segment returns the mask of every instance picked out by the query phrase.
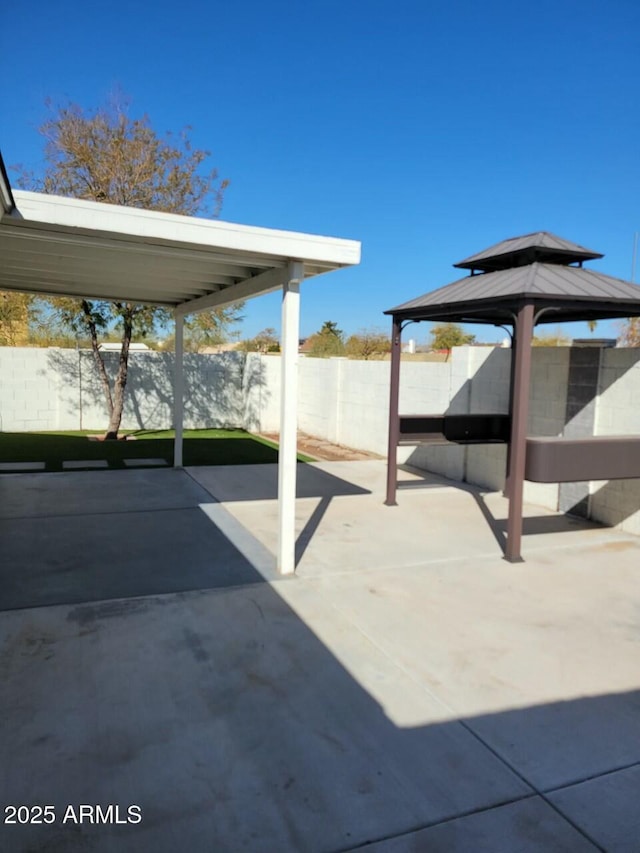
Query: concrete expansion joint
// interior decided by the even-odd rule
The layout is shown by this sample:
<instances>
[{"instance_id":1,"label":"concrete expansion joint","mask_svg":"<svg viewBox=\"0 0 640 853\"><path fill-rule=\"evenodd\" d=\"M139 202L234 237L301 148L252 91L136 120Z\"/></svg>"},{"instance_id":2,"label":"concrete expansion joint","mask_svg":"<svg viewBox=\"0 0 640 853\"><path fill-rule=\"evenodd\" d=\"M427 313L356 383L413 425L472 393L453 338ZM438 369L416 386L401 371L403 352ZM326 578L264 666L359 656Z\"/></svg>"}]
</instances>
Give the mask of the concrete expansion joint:
<instances>
[{"instance_id":1,"label":"concrete expansion joint","mask_svg":"<svg viewBox=\"0 0 640 853\"><path fill-rule=\"evenodd\" d=\"M186 506L166 507L156 507L135 509L129 508L121 510L115 510L107 511L101 510L93 512L87 511L83 511L63 513L46 513L39 515L33 514L26 516L8 516L2 520L21 521L25 521L41 519L72 518L87 518L95 516L102 518L110 516L116 516L138 514L161 513L166 513L197 509L192 505L184 505Z\"/></svg>"},{"instance_id":2,"label":"concrete expansion joint","mask_svg":"<svg viewBox=\"0 0 640 853\"><path fill-rule=\"evenodd\" d=\"M329 602L331 607L335 610L350 623L354 629L380 654L394 667L400 671L414 684L423 692L450 714L457 718L457 711L431 691L427 686L417 679L412 672L394 658L372 638L370 634L366 631L351 618L349 613L344 610L333 602Z\"/></svg>"},{"instance_id":3,"label":"concrete expansion joint","mask_svg":"<svg viewBox=\"0 0 640 853\"><path fill-rule=\"evenodd\" d=\"M370 839L355 846L349 846L333 851L333 853L355 853L355 851L364 850L371 845L378 844L403 838L407 838L415 833L441 826L466 818L489 812L495 809L537 798L537 794L533 793L498 801L490 805L465 811L444 819L414 826L398 833L382 836L374 839Z\"/></svg>"},{"instance_id":4,"label":"concrete expansion joint","mask_svg":"<svg viewBox=\"0 0 640 853\"><path fill-rule=\"evenodd\" d=\"M581 827L566 814L549 798L545 792L538 788L521 772L496 749L477 733L468 722L463 719L458 719L459 724L491 753L527 786L531 789L534 795L540 797L542 800L577 832L593 845L595 849L603 853L608 852L600 845Z\"/></svg>"},{"instance_id":5,"label":"concrete expansion joint","mask_svg":"<svg viewBox=\"0 0 640 853\"><path fill-rule=\"evenodd\" d=\"M458 724L462 727L530 790L531 794L515 798L508 802L516 802L536 796L539 797L577 832L602 853L608 853L596 841L552 802L544 791L540 790L494 747L476 732L470 723L463 719L455 709L435 694L425 685L415 677L413 673L389 655L387 651L374 641L372 637L350 618L350 615L334 603L330 603L332 607L344 617L374 648L433 700L447 711ZM469 815L489 810L509 803L505 802L469 812ZM417 831L417 829L410 829L396 837L400 837ZM360 849L351 847L344 850L355 850ZM457 818L463 817L468 815L458 815ZM425 826L418 829L425 829L430 827ZM359 847L364 848L366 843Z\"/></svg>"},{"instance_id":6,"label":"concrete expansion joint","mask_svg":"<svg viewBox=\"0 0 640 853\"><path fill-rule=\"evenodd\" d=\"M586 776L561 785L546 789L542 793L541 795L552 794L575 787L594 780L598 780L617 773L635 768L640 766L640 761L636 761L617 766L608 770Z\"/></svg>"}]
</instances>

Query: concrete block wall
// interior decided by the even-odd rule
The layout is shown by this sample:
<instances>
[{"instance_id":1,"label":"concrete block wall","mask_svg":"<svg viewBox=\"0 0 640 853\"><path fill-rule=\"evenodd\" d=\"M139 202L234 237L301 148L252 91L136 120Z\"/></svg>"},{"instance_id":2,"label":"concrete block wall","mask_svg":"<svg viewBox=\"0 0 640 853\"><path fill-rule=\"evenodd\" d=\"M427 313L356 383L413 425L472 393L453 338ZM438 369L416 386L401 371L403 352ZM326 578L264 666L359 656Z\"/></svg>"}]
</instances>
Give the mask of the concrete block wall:
<instances>
[{"instance_id":1,"label":"concrete block wall","mask_svg":"<svg viewBox=\"0 0 640 853\"><path fill-rule=\"evenodd\" d=\"M640 435L640 348L628 349L606 349L601 351L599 378L595 409L595 435ZM640 536L640 479L593 482L589 483L589 514L594 519Z\"/></svg>"},{"instance_id":2,"label":"concrete block wall","mask_svg":"<svg viewBox=\"0 0 640 853\"><path fill-rule=\"evenodd\" d=\"M331 359L337 372L336 387L336 413L333 420L336 443L386 455L389 382L389 364L384 362L336 360ZM304 359L301 365L301 386L307 379L312 359Z\"/></svg>"},{"instance_id":3,"label":"concrete block wall","mask_svg":"<svg viewBox=\"0 0 640 853\"><path fill-rule=\"evenodd\" d=\"M241 424L245 429L255 432L279 432L280 416L280 397L281 361L279 356L262 356L253 353L247 354L242 381L243 413Z\"/></svg>"},{"instance_id":4,"label":"concrete block wall","mask_svg":"<svg viewBox=\"0 0 640 853\"><path fill-rule=\"evenodd\" d=\"M542 435L581 434L592 427L595 435L640 434L640 349L609 349L585 356L569 348L537 348L533 353L530 399L529 434ZM0 430L9 431L72 429L104 430L107 412L92 355L88 351L0 347ZM298 424L302 431L345 445L386 455L390 363L300 358ZM242 427L258 432L278 431L280 414L280 357L227 353L185 356L185 426L190 429L217 426ZM500 349L464 347L454 349L447 363L405 362L401 365L400 414L507 412L511 352ZM591 518L640 534L640 479L586 484L570 490L576 484L525 484L525 500L554 510L568 503L584 504ZM171 353L132 353L123 424L126 429L160 429L172 426L174 358ZM398 448L399 461L493 489L504 487L505 447L485 445L464 447L430 446ZM118 353L108 354L109 371L117 370Z\"/></svg>"},{"instance_id":5,"label":"concrete block wall","mask_svg":"<svg viewBox=\"0 0 640 853\"><path fill-rule=\"evenodd\" d=\"M564 431L567 402L567 384L570 348L564 347L542 347L533 349L530 395L530 406L528 424L528 434L542 436L561 436ZM551 509L557 510L559 497L559 485L525 482L524 499L530 503Z\"/></svg>"},{"instance_id":6,"label":"concrete block wall","mask_svg":"<svg viewBox=\"0 0 640 853\"><path fill-rule=\"evenodd\" d=\"M470 347L462 347L453 349L447 362L431 363L410 363L405 366L415 368L414 393L414 405L411 411L403 408L401 399L400 414L441 414L447 412L453 414L464 414L469 412L471 397L470 366ZM423 469L428 470L454 480L465 480L466 451L464 447L441 445L420 445L414 448L399 449L398 460ZM401 395L404 379L405 365L401 365ZM420 373L426 374L421 383ZM425 367L431 368L427 371L419 371Z\"/></svg>"},{"instance_id":7,"label":"concrete block wall","mask_svg":"<svg viewBox=\"0 0 640 853\"><path fill-rule=\"evenodd\" d=\"M5 431L53 430L104 430L107 422L107 411L101 383L90 351L50 348L4 348L0 349L0 430ZM259 364L252 381L245 381L247 359L243 353L225 353L218 355L186 355L184 362L185 386L185 428L242 427L247 419L246 391L250 390L252 398L261 393L260 402L268 412L266 387L261 391L262 377L268 371ZM172 353L136 352L131 354L122 429L167 429L173 424L173 395L174 357ZM113 377L118 365L118 353L106 353L107 371Z\"/></svg>"},{"instance_id":8,"label":"concrete block wall","mask_svg":"<svg viewBox=\"0 0 640 853\"><path fill-rule=\"evenodd\" d=\"M300 358L299 363L298 402L298 425L301 430L311 435L322 437L334 442L338 442L338 413L341 407L342 401L338 399L343 359L334 359Z\"/></svg>"},{"instance_id":9,"label":"concrete block wall","mask_svg":"<svg viewBox=\"0 0 640 853\"><path fill-rule=\"evenodd\" d=\"M58 359L61 371L49 370L45 350L34 348L20 348L0 347L0 431L28 431L54 429L75 429L76 420L72 415L68 415L66 401L69 394L69 385L78 386L78 353L73 350L61 350Z\"/></svg>"}]
</instances>

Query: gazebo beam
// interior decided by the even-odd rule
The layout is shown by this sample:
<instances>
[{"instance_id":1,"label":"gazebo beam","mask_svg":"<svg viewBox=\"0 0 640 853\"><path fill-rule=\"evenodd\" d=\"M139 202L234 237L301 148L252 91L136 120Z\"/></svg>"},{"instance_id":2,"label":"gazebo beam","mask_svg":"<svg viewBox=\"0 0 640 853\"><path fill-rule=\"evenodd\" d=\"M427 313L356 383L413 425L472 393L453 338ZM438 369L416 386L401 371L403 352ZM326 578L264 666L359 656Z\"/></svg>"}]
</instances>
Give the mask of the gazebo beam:
<instances>
[{"instance_id":1,"label":"gazebo beam","mask_svg":"<svg viewBox=\"0 0 640 853\"><path fill-rule=\"evenodd\" d=\"M532 350L531 346L534 324L534 304L528 300L522 304L517 313L515 328L515 351L513 356L510 405L511 417L511 431L509 447L509 466L507 488L509 502L505 558L510 562L522 562L521 552L523 500L527 431Z\"/></svg>"}]
</instances>

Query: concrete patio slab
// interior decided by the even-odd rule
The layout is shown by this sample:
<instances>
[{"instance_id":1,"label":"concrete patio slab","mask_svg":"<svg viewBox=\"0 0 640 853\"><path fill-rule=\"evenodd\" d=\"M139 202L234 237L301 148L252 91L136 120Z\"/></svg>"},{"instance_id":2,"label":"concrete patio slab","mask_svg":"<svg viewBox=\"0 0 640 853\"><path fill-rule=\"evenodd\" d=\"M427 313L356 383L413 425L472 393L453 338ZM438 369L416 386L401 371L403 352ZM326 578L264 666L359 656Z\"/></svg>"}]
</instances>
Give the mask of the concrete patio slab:
<instances>
[{"instance_id":1,"label":"concrete patio slab","mask_svg":"<svg viewBox=\"0 0 640 853\"><path fill-rule=\"evenodd\" d=\"M569 853L594 853L600 849L582 835L539 797L531 798L452 820L439 825L376 843L360 846L347 853L354 853L355 849L364 853L471 853Z\"/></svg>"},{"instance_id":2,"label":"concrete patio slab","mask_svg":"<svg viewBox=\"0 0 640 853\"><path fill-rule=\"evenodd\" d=\"M457 488L451 481L407 469L400 474L406 486L400 493L398 507L384 506L385 464L379 461L319 463L299 465L300 485L296 507L297 571L300 576L323 575L397 566L410 566L466 557L501 556L506 525L507 501L498 493L486 494L474 487ZM244 478L235 468L188 469L193 478L214 495L258 541L274 555L277 548L277 466L264 465ZM524 554L543 548L572 546L577 543L594 543L611 539L612 531L582 519L573 518L528 505L525 509ZM249 500L251 484L255 480L255 495L264 497ZM633 538L626 534L617 534L622 542Z\"/></svg>"},{"instance_id":3,"label":"concrete patio slab","mask_svg":"<svg viewBox=\"0 0 640 853\"><path fill-rule=\"evenodd\" d=\"M35 461L31 462L0 462L0 472L24 472L45 471L45 463L40 461Z\"/></svg>"},{"instance_id":4,"label":"concrete patio slab","mask_svg":"<svg viewBox=\"0 0 640 853\"><path fill-rule=\"evenodd\" d=\"M0 565L0 610L148 595L193 589L205 589L262 582L263 577L254 567L198 508L165 511L117 513L37 519L37 525L30 519L0 520L0 539L3 543L3 559Z\"/></svg>"},{"instance_id":5,"label":"concrete patio slab","mask_svg":"<svg viewBox=\"0 0 640 853\"><path fill-rule=\"evenodd\" d=\"M640 848L640 765L612 773L549 794L549 800L584 831L590 834L604 850L619 853L634 853Z\"/></svg>"},{"instance_id":6,"label":"concrete patio slab","mask_svg":"<svg viewBox=\"0 0 640 853\"><path fill-rule=\"evenodd\" d=\"M92 601L261 582L273 560L263 559L258 568L252 561L258 552L242 545L254 541L235 521L234 542L220 529L211 513L202 510L211 503L211 496L182 471L121 471L64 473L2 478L0 485L0 540L3 544L3 558L0 564L0 610ZM217 513L220 518L225 511L220 506ZM239 546L250 555L245 557Z\"/></svg>"},{"instance_id":7,"label":"concrete patio slab","mask_svg":"<svg viewBox=\"0 0 640 853\"><path fill-rule=\"evenodd\" d=\"M547 790L640 761L640 683L637 647L637 614L640 610L640 541L623 550L611 550L607 544L586 548L547 552L515 566L496 558L454 561L420 567L309 579L310 584L367 636L375 637L379 647L435 695L538 790Z\"/></svg>"},{"instance_id":8,"label":"concrete patio slab","mask_svg":"<svg viewBox=\"0 0 640 853\"><path fill-rule=\"evenodd\" d=\"M93 459L88 460L73 460L63 461L62 465L63 469L68 470L91 469L101 469L108 468L109 464L107 460Z\"/></svg>"},{"instance_id":9,"label":"concrete patio slab","mask_svg":"<svg viewBox=\"0 0 640 853\"><path fill-rule=\"evenodd\" d=\"M636 806L640 793L640 676L637 664L640 540L613 530L579 523L529 507L524 564L511 565L501 558L502 498L426 478L427 487L405 487L394 509L381 505L381 465L339 462L337 467L302 466L306 496L297 500L300 568L295 578L273 580L272 472L252 477L262 500L248 500L252 472L242 466L218 476L213 469L93 472L0 477L0 539L13 572L2 563L0 589L40 604L64 599L66 604L0 612L0 767L0 793L6 803L52 802L59 816L69 804L141 805L140 824L2 826L0 850L124 851L229 850L329 853L352 850L399 851L630 851L638 833ZM71 605L82 588L96 600Z\"/></svg>"},{"instance_id":10,"label":"concrete patio slab","mask_svg":"<svg viewBox=\"0 0 640 853\"><path fill-rule=\"evenodd\" d=\"M157 850L337 850L530 795L532 790L457 722L448 719L443 707L322 601L315 602L316 623L341 647L339 660L276 591L290 583L223 592L196 593L74 607L49 608L1 614L4 695L16 698L3 707L1 801L52 803L59 815L69 803L117 803L124 813L132 802L141 806L143 819L139 825L106 827L65 825L2 827L1 849L21 849L55 843L63 850ZM386 703L411 710L412 725L397 726L358 681L352 673L364 671Z\"/></svg>"},{"instance_id":11,"label":"concrete patio slab","mask_svg":"<svg viewBox=\"0 0 640 853\"><path fill-rule=\"evenodd\" d=\"M171 469L140 471L114 470L95 472L68 472L7 476L0 477L0 518L34 518L42 516L76 515L134 511L144 509L148 511L192 507L211 500L211 495L182 471Z\"/></svg>"},{"instance_id":12,"label":"concrete patio slab","mask_svg":"<svg viewBox=\"0 0 640 853\"><path fill-rule=\"evenodd\" d=\"M278 467L274 464L255 464L257 465L192 467L186 469L190 476L219 501L226 503L249 501L268 501L277 499L278 479ZM379 463L338 462L334 463L298 463L297 468L297 486L296 493L298 498L315 497L333 497L341 495L360 495L369 493L373 489L378 490L381 470ZM420 480L424 479L414 475L411 479Z\"/></svg>"}]
</instances>

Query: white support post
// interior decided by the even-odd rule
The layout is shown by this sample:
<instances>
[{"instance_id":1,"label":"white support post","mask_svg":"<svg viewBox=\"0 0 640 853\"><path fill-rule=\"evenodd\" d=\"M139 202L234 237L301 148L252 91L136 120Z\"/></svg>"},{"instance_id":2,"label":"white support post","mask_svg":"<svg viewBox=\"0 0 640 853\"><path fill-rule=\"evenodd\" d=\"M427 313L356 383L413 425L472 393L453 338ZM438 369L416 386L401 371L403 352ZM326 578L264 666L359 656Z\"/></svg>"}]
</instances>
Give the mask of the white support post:
<instances>
[{"instance_id":1,"label":"white support post","mask_svg":"<svg viewBox=\"0 0 640 853\"><path fill-rule=\"evenodd\" d=\"M179 468L183 467L183 422L184 390L184 373L183 369L184 347L183 343L184 331L184 315L175 315L175 363L174 386L174 428L175 432L174 447L174 467Z\"/></svg>"},{"instance_id":2,"label":"white support post","mask_svg":"<svg viewBox=\"0 0 640 853\"><path fill-rule=\"evenodd\" d=\"M299 315L300 301L299 288L304 276L304 265L300 262L290 262L287 279L283 286L281 344L281 405L278 474L278 538L277 571L282 574L292 574L295 570L295 515L297 456L297 378L299 339Z\"/></svg>"}]
</instances>

